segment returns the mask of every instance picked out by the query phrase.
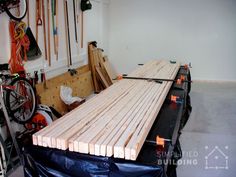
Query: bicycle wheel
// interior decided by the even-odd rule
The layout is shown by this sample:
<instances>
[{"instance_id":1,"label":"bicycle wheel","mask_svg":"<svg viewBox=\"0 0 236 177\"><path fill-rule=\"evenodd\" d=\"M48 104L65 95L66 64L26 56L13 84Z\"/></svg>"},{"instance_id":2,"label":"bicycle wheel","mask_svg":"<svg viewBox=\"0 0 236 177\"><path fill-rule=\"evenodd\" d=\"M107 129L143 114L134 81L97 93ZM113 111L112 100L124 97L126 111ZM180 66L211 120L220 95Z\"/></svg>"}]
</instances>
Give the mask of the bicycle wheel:
<instances>
[{"instance_id":1,"label":"bicycle wheel","mask_svg":"<svg viewBox=\"0 0 236 177\"><path fill-rule=\"evenodd\" d=\"M6 94L6 98L5 100L8 111L13 120L21 124L23 124L31 120L32 116L33 117L36 110L36 96L34 90L32 86L28 80L24 78L19 77L15 79L8 85L14 86L13 87L13 89L7 90Z\"/></svg>"},{"instance_id":2,"label":"bicycle wheel","mask_svg":"<svg viewBox=\"0 0 236 177\"><path fill-rule=\"evenodd\" d=\"M18 0L20 2L16 5L9 5L9 7L6 7L5 10L9 17L17 21L21 21L25 16L27 12L27 8L28 9L26 0ZM17 1L17 0L13 0L16 1Z\"/></svg>"}]
</instances>

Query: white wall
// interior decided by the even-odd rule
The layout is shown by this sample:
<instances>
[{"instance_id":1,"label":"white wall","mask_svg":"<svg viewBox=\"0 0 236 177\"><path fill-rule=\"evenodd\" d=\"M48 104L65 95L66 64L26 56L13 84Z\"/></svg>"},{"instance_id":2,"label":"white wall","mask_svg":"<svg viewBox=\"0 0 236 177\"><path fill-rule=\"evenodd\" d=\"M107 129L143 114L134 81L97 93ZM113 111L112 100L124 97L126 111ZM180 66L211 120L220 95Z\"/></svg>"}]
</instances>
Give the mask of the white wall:
<instances>
[{"instance_id":1,"label":"white wall","mask_svg":"<svg viewBox=\"0 0 236 177\"><path fill-rule=\"evenodd\" d=\"M87 42L96 40L100 46L104 48L107 52L108 44L108 39L106 35L108 28L108 0L91 0L92 6L92 10L86 11L84 13L84 47L82 50L80 46L76 44L74 32L73 6L73 0L68 0L69 15L70 29L71 42L72 56L73 66L70 67L73 68L87 63ZM65 26L63 0L59 0L59 26L58 30L59 36L59 59L57 62L54 53L53 34L51 29L51 49L52 65L50 68L45 60L44 51L43 31L43 27L39 27L39 39L38 43L42 52L42 57L33 61L28 61L25 65L27 72L33 73L34 70L39 70L44 68L46 72L47 78L52 77L61 73L67 71L67 55L65 41ZM4 13L0 15L1 20L0 21L1 30L0 28L0 63L8 62L10 55L10 49L9 26L9 17ZM33 33L35 34L35 1L30 1L30 26ZM78 36L80 33L81 25L79 23L78 28ZM45 0L45 5L47 5L47 1ZM45 14L47 14L46 9L45 10ZM27 21L25 17L25 22Z\"/></svg>"},{"instance_id":2,"label":"white wall","mask_svg":"<svg viewBox=\"0 0 236 177\"><path fill-rule=\"evenodd\" d=\"M162 58L169 59L177 59L186 62L191 62L193 66L192 73L194 79L211 80L236 80L236 70L234 69L236 65L236 37L235 33L236 29L236 0L230 0L154 0L111 0L110 5L108 0L91 0L94 9L85 12L85 47L88 41L97 40L100 46L105 49L105 53L109 52L109 57L112 63L120 73L126 73L135 68L137 63L142 63L151 59L158 59ZM40 30L39 44L43 54L41 58L31 62L27 62L26 67L28 71L38 70L42 68L46 69L48 77L56 75L67 70L66 63L66 54L64 21L63 0L59 0L60 17L59 32L59 61L56 61L53 54L52 67L48 67L44 60L44 50L42 34L43 30L41 26ZM10 54L10 46L8 30L8 18L5 13L0 15L0 62L8 61ZM74 36L72 1L69 0L71 37L73 62L75 67L83 64L87 62L87 48L81 49L77 49ZM34 14L35 1L30 1L31 26L33 33L35 33ZM53 40L51 34L51 48L53 51Z\"/></svg>"},{"instance_id":3,"label":"white wall","mask_svg":"<svg viewBox=\"0 0 236 177\"><path fill-rule=\"evenodd\" d=\"M137 63L141 63L151 59L158 59L162 58L169 59L177 59L186 62L191 62L193 66L192 73L194 79L211 80L236 80L236 0L111 0L110 7L110 22L109 55L113 65L122 73L126 73L135 68Z\"/></svg>"}]
</instances>

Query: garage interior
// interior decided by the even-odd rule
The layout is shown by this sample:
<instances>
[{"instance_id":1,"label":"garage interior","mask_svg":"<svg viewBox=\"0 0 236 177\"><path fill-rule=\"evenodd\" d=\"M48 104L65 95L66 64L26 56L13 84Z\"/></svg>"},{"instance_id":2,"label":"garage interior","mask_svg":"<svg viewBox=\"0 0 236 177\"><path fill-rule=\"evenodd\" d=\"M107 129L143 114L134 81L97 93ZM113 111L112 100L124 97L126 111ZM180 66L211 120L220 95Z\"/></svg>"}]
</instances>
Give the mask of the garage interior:
<instances>
[{"instance_id":1,"label":"garage interior","mask_svg":"<svg viewBox=\"0 0 236 177\"><path fill-rule=\"evenodd\" d=\"M100 176L123 177L191 177L199 176L234 177L236 161L233 156L236 152L235 139L236 109L236 69L236 49L236 0L181 0L177 1L149 0L43 0L1 0L0 5L0 91L1 95L0 128L0 175L14 177L56 176L81 177Z\"/></svg>"}]
</instances>

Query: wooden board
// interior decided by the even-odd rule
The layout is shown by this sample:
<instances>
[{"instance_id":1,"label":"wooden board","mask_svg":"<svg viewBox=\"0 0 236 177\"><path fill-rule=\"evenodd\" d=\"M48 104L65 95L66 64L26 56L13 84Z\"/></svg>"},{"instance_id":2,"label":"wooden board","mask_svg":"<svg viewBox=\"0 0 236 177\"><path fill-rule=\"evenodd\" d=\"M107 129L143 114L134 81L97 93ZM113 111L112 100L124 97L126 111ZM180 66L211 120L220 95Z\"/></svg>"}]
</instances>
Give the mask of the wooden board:
<instances>
[{"instance_id":1,"label":"wooden board","mask_svg":"<svg viewBox=\"0 0 236 177\"><path fill-rule=\"evenodd\" d=\"M60 119L49 126L33 135L33 143L37 145L65 150L69 148L70 151L105 156L113 156L119 158L124 158L130 160L136 160L144 142L172 84L172 82L163 82L162 84L145 80L129 80L124 79L115 83L99 94L71 112L67 114ZM159 61L153 60L142 66L140 66L128 76L152 78L159 78L174 79L179 69L179 64L172 64L166 61ZM95 68L101 73L100 69Z\"/></svg>"},{"instance_id":2,"label":"wooden board","mask_svg":"<svg viewBox=\"0 0 236 177\"><path fill-rule=\"evenodd\" d=\"M113 80L117 78L118 74L115 72L110 63L108 60L107 56L104 57L104 61L103 65L109 77L109 78L112 82L113 83L117 82L115 81L117 80Z\"/></svg>"},{"instance_id":3,"label":"wooden board","mask_svg":"<svg viewBox=\"0 0 236 177\"><path fill-rule=\"evenodd\" d=\"M96 67L96 71L98 75L98 76L101 80L101 81L106 89L107 88L109 87L109 83L107 82L103 73L102 72L100 67Z\"/></svg>"},{"instance_id":4,"label":"wooden board","mask_svg":"<svg viewBox=\"0 0 236 177\"><path fill-rule=\"evenodd\" d=\"M95 92L99 92L105 88L105 89L111 85L113 83L109 76L105 65L107 65L105 62L103 55L103 50L94 46L92 43L89 43L88 47L89 61L89 66L91 70L92 74L93 83L95 88ZM111 72L110 69L109 72Z\"/></svg>"},{"instance_id":5,"label":"wooden board","mask_svg":"<svg viewBox=\"0 0 236 177\"><path fill-rule=\"evenodd\" d=\"M99 67L106 81L109 85L109 86L112 85L113 82L112 81L110 78L104 65L105 61L103 55L102 56L102 52L100 49L98 52L99 59L99 63L100 67Z\"/></svg>"},{"instance_id":6,"label":"wooden board","mask_svg":"<svg viewBox=\"0 0 236 177\"><path fill-rule=\"evenodd\" d=\"M94 87L95 92L99 92L100 90L99 84L98 84L96 76L96 67L95 69L96 65L95 53L95 49L96 50L94 46L91 44L89 44L88 47L89 64L89 65L92 75L92 79Z\"/></svg>"}]
</instances>

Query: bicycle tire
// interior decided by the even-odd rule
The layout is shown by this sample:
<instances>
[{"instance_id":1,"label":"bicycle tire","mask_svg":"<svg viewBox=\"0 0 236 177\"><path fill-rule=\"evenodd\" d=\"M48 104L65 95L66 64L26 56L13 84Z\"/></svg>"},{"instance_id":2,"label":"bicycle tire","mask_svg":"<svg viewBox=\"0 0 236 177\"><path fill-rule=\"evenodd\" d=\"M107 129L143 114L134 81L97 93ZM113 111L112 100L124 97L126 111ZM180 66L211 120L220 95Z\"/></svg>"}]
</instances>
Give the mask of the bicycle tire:
<instances>
[{"instance_id":1,"label":"bicycle tire","mask_svg":"<svg viewBox=\"0 0 236 177\"><path fill-rule=\"evenodd\" d=\"M5 100L6 106L10 117L16 122L22 124L24 124L30 121L34 115L36 110L36 95L34 90L31 84L27 79L20 77L13 79L9 85L13 86L17 86L15 90L7 90ZM19 84L21 90L20 89L18 93L18 88L19 88L17 84ZM25 93L19 93L22 92L22 85L23 87L23 92ZM17 108L15 110L14 107L16 104ZM13 102L14 100L15 98L15 102ZM14 104L14 105L11 104L15 103ZM26 108L29 107L28 109Z\"/></svg>"},{"instance_id":2,"label":"bicycle tire","mask_svg":"<svg viewBox=\"0 0 236 177\"><path fill-rule=\"evenodd\" d=\"M20 17L19 15L19 17L14 15L10 12L9 8L6 7L5 10L8 16L12 19L17 20L15 21L20 21L26 16L28 8L26 0L22 0L20 1L24 1L25 8L24 11Z\"/></svg>"}]
</instances>

